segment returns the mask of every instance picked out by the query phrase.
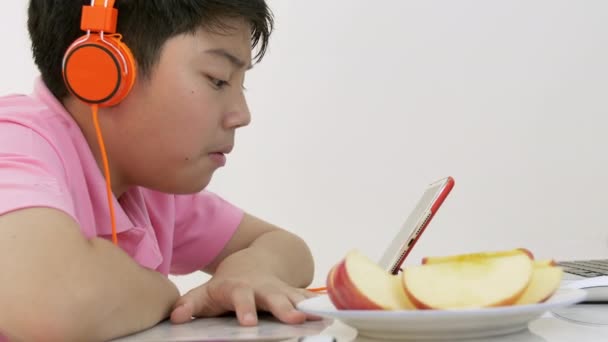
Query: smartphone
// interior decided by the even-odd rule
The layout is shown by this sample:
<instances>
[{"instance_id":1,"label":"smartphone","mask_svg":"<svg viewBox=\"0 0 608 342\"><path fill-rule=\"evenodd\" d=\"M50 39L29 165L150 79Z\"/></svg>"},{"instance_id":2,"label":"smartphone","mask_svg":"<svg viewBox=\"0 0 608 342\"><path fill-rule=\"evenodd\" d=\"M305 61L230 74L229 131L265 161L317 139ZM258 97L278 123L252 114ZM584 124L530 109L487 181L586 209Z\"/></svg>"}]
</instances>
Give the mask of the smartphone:
<instances>
[{"instance_id":1,"label":"smartphone","mask_svg":"<svg viewBox=\"0 0 608 342\"><path fill-rule=\"evenodd\" d=\"M429 184L422 196L386 250L379 261L379 265L388 271L392 274L398 274L405 259L415 245L446 198L454 186L455 182L452 177L447 177Z\"/></svg>"},{"instance_id":2,"label":"smartphone","mask_svg":"<svg viewBox=\"0 0 608 342\"><path fill-rule=\"evenodd\" d=\"M405 259L416 243L454 186L455 182L452 177L447 177L428 185L425 191L412 212L410 214L382 256L378 264L384 269L393 274L398 274ZM311 292L325 293L328 288L324 287L308 288Z\"/></svg>"}]
</instances>

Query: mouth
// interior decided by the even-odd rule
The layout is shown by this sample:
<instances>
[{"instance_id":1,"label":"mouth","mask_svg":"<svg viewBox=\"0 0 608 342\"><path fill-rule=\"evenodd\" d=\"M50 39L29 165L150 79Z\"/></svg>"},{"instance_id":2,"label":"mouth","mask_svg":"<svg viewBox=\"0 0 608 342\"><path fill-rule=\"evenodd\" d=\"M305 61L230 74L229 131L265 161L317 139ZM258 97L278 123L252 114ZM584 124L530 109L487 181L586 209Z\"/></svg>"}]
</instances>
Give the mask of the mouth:
<instances>
[{"instance_id":1,"label":"mouth","mask_svg":"<svg viewBox=\"0 0 608 342\"><path fill-rule=\"evenodd\" d=\"M210 159L216 164L220 167L224 166L226 163L227 159L225 154L221 152L214 152L209 154Z\"/></svg>"},{"instance_id":2,"label":"mouth","mask_svg":"<svg viewBox=\"0 0 608 342\"><path fill-rule=\"evenodd\" d=\"M223 147L213 152L209 153L209 157L220 167L224 166L226 163L226 159L227 161L226 155L230 153L233 149L233 145L230 145Z\"/></svg>"}]
</instances>

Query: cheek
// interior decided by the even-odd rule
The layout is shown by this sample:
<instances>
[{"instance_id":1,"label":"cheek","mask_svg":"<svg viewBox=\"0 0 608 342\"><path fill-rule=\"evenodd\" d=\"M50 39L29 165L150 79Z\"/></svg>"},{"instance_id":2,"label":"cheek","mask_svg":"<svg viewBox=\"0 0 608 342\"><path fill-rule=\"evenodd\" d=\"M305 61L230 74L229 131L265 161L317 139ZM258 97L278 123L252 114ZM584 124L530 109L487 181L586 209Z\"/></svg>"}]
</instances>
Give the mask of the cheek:
<instances>
[{"instance_id":1,"label":"cheek","mask_svg":"<svg viewBox=\"0 0 608 342\"><path fill-rule=\"evenodd\" d=\"M192 160L202 155L208 149L217 144L214 140L216 133L217 124L214 123L211 116L207 115L209 109L202 105L196 105L196 101L186 101L171 106L172 110L162 113L163 117L159 120L160 124L156 126L159 131L158 137L162 139L162 149L168 153L173 159L180 160Z\"/></svg>"},{"instance_id":2,"label":"cheek","mask_svg":"<svg viewBox=\"0 0 608 342\"><path fill-rule=\"evenodd\" d=\"M155 110L160 110L162 115L166 116L162 121L169 126L183 131L198 130L207 125L206 120L210 117L206 114L211 111L210 105L213 103L213 90L206 85L200 76L192 72L182 72L177 74L161 86L156 89L155 94L150 94L155 100Z\"/></svg>"},{"instance_id":3,"label":"cheek","mask_svg":"<svg viewBox=\"0 0 608 342\"><path fill-rule=\"evenodd\" d=\"M174 70L170 73L172 77L165 76L162 70L158 70L157 75L140 95L137 102L138 108L137 110L142 117L138 131L140 137L149 142L149 146L152 152L159 154L159 158L170 162L195 158L205 150L219 142L214 142L220 125L219 116L213 113L220 113L220 109L213 106L219 101L214 100L214 90L204 83L203 78L194 73L181 70Z\"/></svg>"}]
</instances>

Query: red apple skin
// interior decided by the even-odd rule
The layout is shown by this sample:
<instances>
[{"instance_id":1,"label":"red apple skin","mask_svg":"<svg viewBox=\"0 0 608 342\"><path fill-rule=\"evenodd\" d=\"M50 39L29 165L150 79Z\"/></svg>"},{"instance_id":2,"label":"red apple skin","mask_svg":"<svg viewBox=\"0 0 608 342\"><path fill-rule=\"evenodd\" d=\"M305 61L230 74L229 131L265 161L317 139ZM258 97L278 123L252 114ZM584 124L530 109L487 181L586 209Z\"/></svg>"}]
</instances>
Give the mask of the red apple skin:
<instances>
[{"instance_id":1,"label":"red apple skin","mask_svg":"<svg viewBox=\"0 0 608 342\"><path fill-rule=\"evenodd\" d=\"M554 292L550 294L545 298L538 302L540 303L538 304L546 302L548 299L552 297L555 292L554 290Z\"/></svg>"},{"instance_id":2,"label":"red apple skin","mask_svg":"<svg viewBox=\"0 0 608 342\"><path fill-rule=\"evenodd\" d=\"M531 260L535 260L534 254L528 249L526 248L518 248L518 250L520 250L524 252L528 255Z\"/></svg>"},{"instance_id":3,"label":"red apple skin","mask_svg":"<svg viewBox=\"0 0 608 342\"><path fill-rule=\"evenodd\" d=\"M331 301L338 310L346 310L346 306L342 302L339 291L336 291L335 284L335 279L337 267L341 264L338 264L333 267L328 274L327 279L327 289L328 295Z\"/></svg>"},{"instance_id":4,"label":"red apple skin","mask_svg":"<svg viewBox=\"0 0 608 342\"><path fill-rule=\"evenodd\" d=\"M545 298L541 299L538 303L543 303L545 302L554 295L557 290L556 288L554 291L548 294Z\"/></svg>"},{"instance_id":5,"label":"red apple skin","mask_svg":"<svg viewBox=\"0 0 608 342\"><path fill-rule=\"evenodd\" d=\"M557 290L556 288L554 291L548 294L545 298L541 299L538 303L543 303L545 302L553 296Z\"/></svg>"},{"instance_id":6,"label":"red apple skin","mask_svg":"<svg viewBox=\"0 0 608 342\"><path fill-rule=\"evenodd\" d=\"M377 304L373 302L359 291L349 278L347 272L346 262L342 261L338 266L335 272L334 281L334 285L335 291L339 293L339 300L346 309L351 310L380 310L384 309Z\"/></svg>"}]
</instances>

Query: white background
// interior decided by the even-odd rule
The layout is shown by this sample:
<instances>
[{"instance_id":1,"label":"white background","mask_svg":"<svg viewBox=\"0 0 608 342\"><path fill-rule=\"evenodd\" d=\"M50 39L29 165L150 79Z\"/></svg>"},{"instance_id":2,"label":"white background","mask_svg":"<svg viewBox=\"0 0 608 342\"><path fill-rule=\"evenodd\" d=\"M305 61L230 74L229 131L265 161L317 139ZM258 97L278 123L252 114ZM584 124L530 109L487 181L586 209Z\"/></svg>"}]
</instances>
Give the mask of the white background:
<instances>
[{"instance_id":1,"label":"white background","mask_svg":"<svg viewBox=\"0 0 608 342\"><path fill-rule=\"evenodd\" d=\"M377 260L428 183L451 174L456 180L455 188L406 262L417 264L422 256L521 247L530 248L539 258L608 258L607 182L608 159L608 1L543 0L465 1L271 0L277 25L267 57L250 72L246 84L254 123L241 132L227 168L220 171L209 187L246 210L301 235L310 245L318 265L314 285L322 285L328 269L354 247ZM30 92L35 71L26 29L26 1L6 1L0 15L4 37L0 79L0 93ZM203 276L174 278L183 291L202 281Z\"/></svg>"}]
</instances>

